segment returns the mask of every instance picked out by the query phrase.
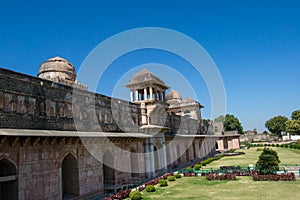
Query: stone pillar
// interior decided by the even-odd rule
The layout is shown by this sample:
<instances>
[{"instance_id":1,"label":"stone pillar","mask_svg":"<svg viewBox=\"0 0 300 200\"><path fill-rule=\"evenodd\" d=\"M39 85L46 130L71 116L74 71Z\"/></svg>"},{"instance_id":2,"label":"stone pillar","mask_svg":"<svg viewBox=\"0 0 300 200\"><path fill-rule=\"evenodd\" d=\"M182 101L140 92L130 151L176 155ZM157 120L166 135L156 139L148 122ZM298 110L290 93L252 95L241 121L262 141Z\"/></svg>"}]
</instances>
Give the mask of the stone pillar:
<instances>
[{"instance_id":1,"label":"stone pillar","mask_svg":"<svg viewBox=\"0 0 300 200\"><path fill-rule=\"evenodd\" d=\"M153 100L153 91L152 87L149 88L150 92L150 100Z\"/></svg>"},{"instance_id":2,"label":"stone pillar","mask_svg":"<svg viewBox=\"0 0 300 200\"><path fill-rule=\"evenodd\" d=\"M130 96L131 102L134 102L133 91L130 91Z\"/></svg>"},{"instance_id":3,"label":"stone pillar","mask_svg":"<svg viewBox=\"0 0 300 200\"><path fill-rule=\"evenodd\" d=\"M163 133L162 139L163 149L162 147L163 158L162 162L163 160L162 165L164 165L160 167L163 167L164 170L167 171L167 156L166 147L165 136Z\"/></svg>"},{"instance_id":4,"label":"stone pillar","mask_svg":"<svg viewBox=\"0 0 300 200\"><path fill-rule=\"evenodd\" d=\"M139 94L137 89L135 92L135 101L139 101Z\"/></svg>"},{"instance_id":5,"label":"stone pillar","mask_svg":"<svg viewBox=\"0 0 300 200\"><path fill-rule=\"evenodd\" d=\"M152 140L152 138L147 138L145 142L145 147L144 145L145 151L145 161L146 177L148 178L152 178L154 176L155 172L155 167L154 152L154 148Z\"/></svg>"},{"instance_id":6,"label":"stone pillar","mask_svg":"<svg viewBox=\"0 0 300 200\"><path fill-rule=\"evenodd\" d=\"M144 100L148 100L147 97L147 88L144 88Z\"/></svg>"}]
</instances>

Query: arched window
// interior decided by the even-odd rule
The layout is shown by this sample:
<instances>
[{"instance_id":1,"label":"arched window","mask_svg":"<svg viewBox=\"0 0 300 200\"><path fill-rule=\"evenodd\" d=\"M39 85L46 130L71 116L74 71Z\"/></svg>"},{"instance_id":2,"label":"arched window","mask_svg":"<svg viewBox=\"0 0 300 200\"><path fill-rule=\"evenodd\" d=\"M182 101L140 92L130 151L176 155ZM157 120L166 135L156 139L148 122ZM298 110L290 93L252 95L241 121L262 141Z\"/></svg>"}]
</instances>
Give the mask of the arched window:
<instances>
[{"instance_id":1,"label":"arched window","mask_svg":"<svg viewBox=\"0 0 300 200\"><path fill-rule=\"evenodd\" d=\"M79 195L79 185L78 170L76 158L71 154L67 154L63 160L62 165L62 171L61 169L62 176L61 174L62 180L62 198L65 199L71 199Z\"/></svg>"},{"instance_id":2,"label":"arched window","mask_svg":"<svg viewBox=\"0 0 300 200\"><path fill-rule=\"evenodd\" d=\"M0 199L7 199L14 200L18 199L18 185L16 173L16 169L15 165L6 159L2 159L1 161L0 159Z\"/></svg>"}]
</instances>

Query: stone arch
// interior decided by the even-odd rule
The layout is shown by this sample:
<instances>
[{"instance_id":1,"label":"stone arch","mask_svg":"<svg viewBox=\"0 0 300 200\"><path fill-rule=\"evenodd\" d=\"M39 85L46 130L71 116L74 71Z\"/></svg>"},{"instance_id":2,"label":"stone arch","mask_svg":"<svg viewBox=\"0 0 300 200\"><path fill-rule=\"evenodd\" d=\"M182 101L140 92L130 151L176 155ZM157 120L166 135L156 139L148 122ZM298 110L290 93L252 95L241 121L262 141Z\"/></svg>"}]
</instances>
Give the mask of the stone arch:
<instances>
[{"instance_id":1,"label":"stone arch","mask_svg":"<svg viewBox=\"0 0 300 200\"><path fill-rule=\"evenodd\" d=\"M79 195L79 179L77 161L75 157L75 156L70 153L67 153L62 162L61 172L62 186L62 199L71 199Z\"/></svg>"},{"instance_id":2,"label":"stone arch","mask_svg":"<svg viewBox=\"0 0 300 200\"><path fill-rule=\"evenodd\" d=\"M113 188L115 184L115 174L114 161L114 157L110 151L106 151L103 156L103 174L104 190L105 188L106 192L109 192L110 188Z\"/></svg>"},{"instance_id":3,"label":"stone arch","mask_svg":"<svg viewBox=\"0 0 300 200\"><path fill-rule=\"evenodd\" d=\"M18 198L18 189L17 174L17 170L15 164L5 158L4 158L0 160L0 199L6 199L17 200Z\"/></svg>"}]
</instances>

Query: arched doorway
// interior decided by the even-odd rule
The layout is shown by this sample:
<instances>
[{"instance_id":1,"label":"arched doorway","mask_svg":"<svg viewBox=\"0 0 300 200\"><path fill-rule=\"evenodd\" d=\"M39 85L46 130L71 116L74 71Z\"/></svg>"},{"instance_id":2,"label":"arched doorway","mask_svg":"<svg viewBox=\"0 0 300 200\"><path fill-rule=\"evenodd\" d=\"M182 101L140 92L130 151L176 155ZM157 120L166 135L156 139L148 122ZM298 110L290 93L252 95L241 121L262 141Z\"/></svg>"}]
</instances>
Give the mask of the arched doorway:
<instances>
[{"instance_id":1,"label":"arched doorway","mask_svg":"<svg viewBox=\"0 0 300 200\"><path fill-rule=\"evenodd\" d=\"M79 185L78 170L76 158L71 154L69 154L63 159L61 173L62 173L61 178L62 176L62 198L65 199L71 199L79 195Z\"/></svg>"},{"instance_id":2,"label":"arched doorway","mask_svg":"<svg viewBox=\"0 0 300 200\"><path fill-rule=\"evenodd\" d=\"M15 165L6 159L2 159L1 161L0 159L0 200L4 200L8 199L13 200L17 200L18 198L18 186L16 173L16 169Z\"/></svg>"},{"instance_id":3,"label":"arched doorway","mask_svg":"<svg viewBox=\"0 0 300 200\"><path fill-rule=\"evenodd\" d=\"M115 184L115 175L114 162L114 158L112 154L108 151L104 153L103 158L103 173L104 183L104 187L106 191L106 192L110 192L114 188Z\"/></svg>"}]
</instances>

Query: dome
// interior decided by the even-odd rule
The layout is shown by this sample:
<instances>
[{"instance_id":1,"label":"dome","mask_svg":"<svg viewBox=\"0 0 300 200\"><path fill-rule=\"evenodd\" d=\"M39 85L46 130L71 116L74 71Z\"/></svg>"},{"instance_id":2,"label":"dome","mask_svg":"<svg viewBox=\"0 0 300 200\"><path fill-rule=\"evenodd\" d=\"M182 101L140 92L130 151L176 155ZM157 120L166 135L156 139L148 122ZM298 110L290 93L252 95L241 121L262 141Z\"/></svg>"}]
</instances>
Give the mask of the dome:
<instances>
[{"instance_id":1,"label":"dome","mask_svg":"<svg viewBox=\"0 0 300 200\"><path fill-rule=\"evenodd\" d=\"M38 76L40 78L56 81L62 80L74 82L76 78L76 75L74 66L68 61L67 60L57 56L58 57L51 58L41 64L39 69Z\"/></svg>"},{"instance_id":2,"label":"dome","mask_svg":"<svg viewBox=\"0 0 300 200\"><path fill-rule=\"evenodd\" d=\"M166 99L167 101L170 100L182 100L181 94L177 91L173 90L172 90L166 95Z\"/></svg>"}]
</instances>

